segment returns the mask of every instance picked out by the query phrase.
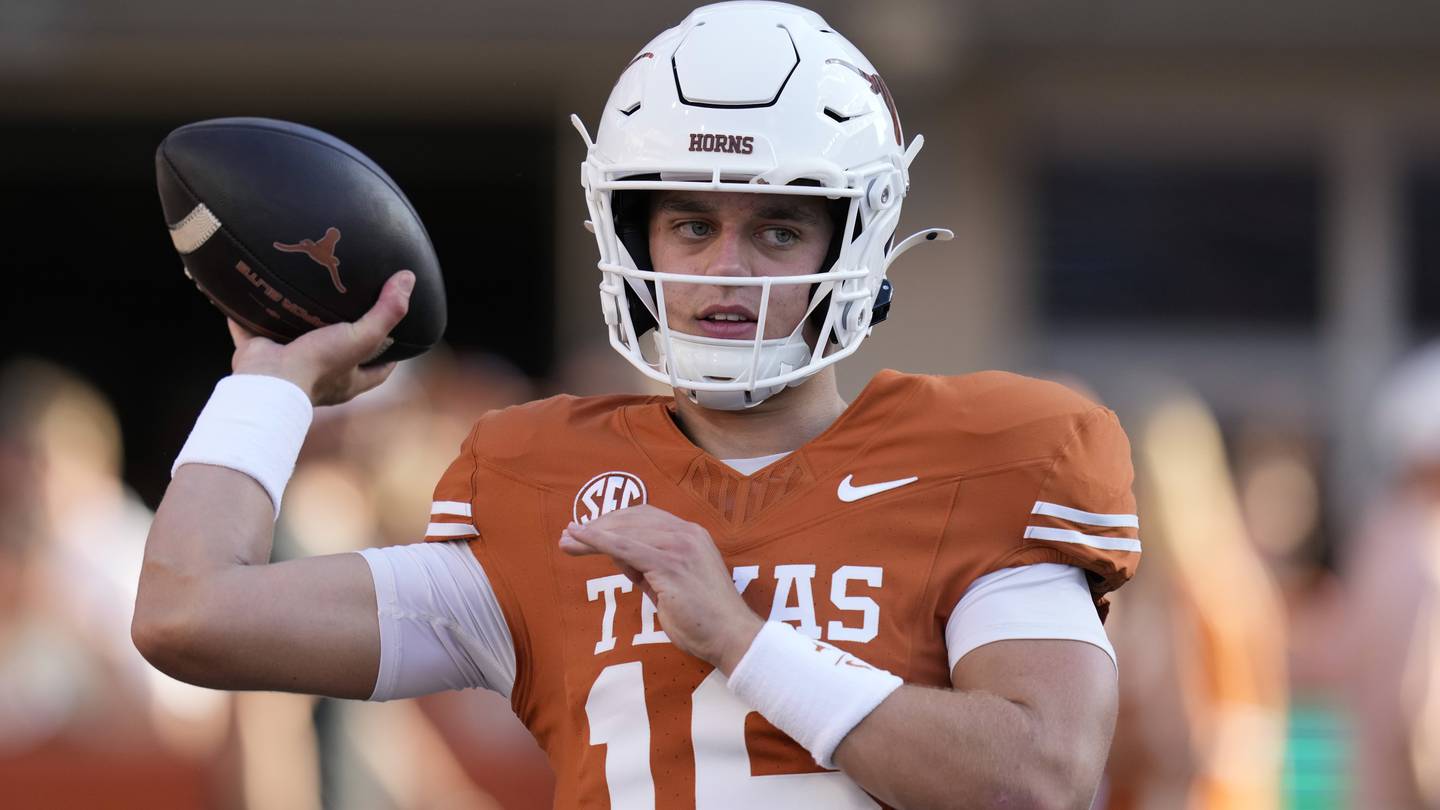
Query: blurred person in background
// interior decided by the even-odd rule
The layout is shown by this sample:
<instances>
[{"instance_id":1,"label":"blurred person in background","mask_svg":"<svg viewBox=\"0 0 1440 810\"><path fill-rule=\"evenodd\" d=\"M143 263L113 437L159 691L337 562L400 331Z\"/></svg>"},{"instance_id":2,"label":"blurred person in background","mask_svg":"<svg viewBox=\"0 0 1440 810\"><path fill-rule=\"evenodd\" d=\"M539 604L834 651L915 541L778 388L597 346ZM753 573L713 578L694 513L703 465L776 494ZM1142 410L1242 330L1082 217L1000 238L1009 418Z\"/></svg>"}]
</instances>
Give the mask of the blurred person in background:
<instances>
[{"instance_id":1,"label":"blurred person in background","mask_svg":"<svg viewBox=\"0 0 1440 810\"><path fill-rule=\"evenodd\" d=\"M1122 661L1119 717L1107 772L1108 810L1263 810L1281 807L1281 781L1287 706L1284 611L1278 590L1247 535L1218 426L1206 405L1191 393L1173 390L1147 399L1130 422L1136 441L1137 499L1146 523L1147 563L1133 583L1120 594L1107 629Z\"/></svg>"},{"instance_id":2,"label":"blurred person in background","mask_svg":"<svg viewBox=\"0 0 1440 810\"><path fill-rule=\"evenodd\" d=\"M1349 609L1337 575L1327 522L1322 519L1318 440L1292 421L1284 424L1252 417L1237 428L1234 444L1234 464L1247 531L1283 599L1290 698L1285 761L1284 788L1287 806L1296 810L1334 810L1349 807L1352 734L1344 698L1344 677L1352 652L1336 641L1336 628L1345 625Z\"/></svg>"},{"instance_id":3,"label":"blurred person in background","mask_svg":"<svg viewBox=\"0 0 1440 810\"><path fill-rule=\"evenodd\" d=\"M144 542L152 514L120 480L122 438L112 407L94 387L60 367L39 360L19 359L0 370L0 786L0 805L41 807L86 806L167 808L228 807L236 759L229 730L231 696L175 681L150 667L123 638L131 619Z\"/></svg>"},{"instance_id":4,"label":"blurred person in background","mask_svg":"<svg viewBox=\"0 0 1440 810\"><path fill-rule=\"evenodd\" d=\"M322 758L350 756L366 768L337 770L371 775L335 786L333 807L430 808L455 799L467 807L495 806L467 779L434 725L412 705L377 706L357 719L332 723L355 743L322 750L326 736L313 726L314 700L303 696L255 692L230 695L179 682L152 668L126 640L151 513L121 481L121 432L111 407L95 388L62 368L38 360L19 360L6 368L0 381L0 661L0 806L56 806L103 801L105 806L285 808L291 810L322 807ZM468 425L428 404L440 399L412 383L350 409L335 409L319 425L297 476L294 504L280 542L282 555L332 549L338 520L344 537L377 545L399 538L406 519L429 512L427 494L400 483L435 477ZM425 386L450 389L472 382L491 394L459 399L482 408L509 404L494 397L520 396L529 389L503 372L477 373L438 353L422 375ZM543 796L549 791L543 763L539 778L518 784ZM375 491L360 487L356 469L370 471ZM380 526L374 518L389 511L395 521ZM327 510L325 523L310 520L317 510Z\"/></svg>"},{"instance_id":5,"label":"blurred person in background","mask_svg":"<svg viewBox=\"0 0 1440 810\"><path fill-rule=\"evenodd\" d=\"M1348 659L1347 694L1355 728L1355 806L1359 808L1440 808L1440 344L1431 344L1401 364L1378 390L1372 409L1372 444L1384 489L1367 511L1354 540L1349 544L1342 572L1347 609L1342 638Z\"/></svg>"}]
</instances>

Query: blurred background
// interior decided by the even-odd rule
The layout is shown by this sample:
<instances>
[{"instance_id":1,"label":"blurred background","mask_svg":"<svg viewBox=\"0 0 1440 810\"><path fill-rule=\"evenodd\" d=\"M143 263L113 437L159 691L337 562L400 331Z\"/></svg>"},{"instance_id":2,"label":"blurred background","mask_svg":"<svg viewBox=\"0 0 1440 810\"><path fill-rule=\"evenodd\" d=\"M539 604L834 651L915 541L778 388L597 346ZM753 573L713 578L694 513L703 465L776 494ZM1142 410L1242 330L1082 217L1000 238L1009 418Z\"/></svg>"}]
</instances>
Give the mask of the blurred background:
<instances>
[{"instance_id":1,"label":"blurred background","mask_svg":"<svg viewBox=\"0 0 1440 810\"><path fill-rule=\"evenodd\" d=\"M911 253L893 272L896 306L860 354L839 366L843 392L853 395L881 367L949 374L996 367L1061 379L1118 410L1134 444L1146 555L1138 577L1118 594L1108 627L1121 656L1122 712L1098 808L1438 808L1440 793L1440 353L1424 348L1440 323L1440 4L1397 0L1102 0L892 0L810 3L878 65L895 97L908 136L926 134L901 230L951 226L957 240ZM0 804L6 807L349 808L549 807L549 769L502 699L469 692L380 705L195 689L155 673L134 651L127 632L143 541L173 459L231 354L224 322L181 273L153 187L153 149L170 129L200 118L250 114L295 120L336 133L387 167L424 217L445 269L451 315L446 347L405 365L382 389L318 415L277 527L277 557L418 540L433 484L480 412L542 395L641 389L643 383L605 344L577 168L584 150L566 118L575 111L593 128L613 79L641 45L688 10L659 0L417 0L413 2L0 0L0 267L10 287L0 328Z\"/></svg>"}]
</instances>

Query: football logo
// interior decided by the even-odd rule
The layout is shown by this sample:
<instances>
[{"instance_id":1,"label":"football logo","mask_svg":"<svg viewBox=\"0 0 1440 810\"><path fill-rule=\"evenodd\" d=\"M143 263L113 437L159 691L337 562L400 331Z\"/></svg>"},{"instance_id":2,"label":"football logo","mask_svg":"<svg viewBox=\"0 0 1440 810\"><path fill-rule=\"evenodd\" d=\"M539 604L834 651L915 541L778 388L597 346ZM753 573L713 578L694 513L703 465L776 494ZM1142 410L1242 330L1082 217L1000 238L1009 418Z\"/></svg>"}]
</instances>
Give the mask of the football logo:
<instances>
[{"instance_id":1,"label":"football logo","mask_svg":"<svg viewBox=\"0 0 1440 810\"><path fill-rule=\"evenodd\" d=\"M848 475L840 483L837 490L837 496L842 502L850 503L858 501L867 497L902 487L920 480L916 476L864 485L853 485L853 475Z\"/></svg>"},{"instance_id":2,"label":"football logo","mask_svg":"<svg viewBox=\"0 0 1440 810\"><path fill-rule=\"evenodd\" d=\"M572 512L574 521L583 525L604 514L628 507L647 503L647 492L643 483L636 475L621 471L608 471L595 476L582 487L576 496Z\"/></svg>"},{"instance_id":3,"label":"football logo","mask_svg":"<svg viewBox=\"0 0 1440 810\"><path fill-rule=\"evenodd\" d=\"M287 244L276 241L272 244L275 249L285 252L303 252L313 261L328 269L332 281L338 292L345 295L346 289L341 282L338 270L339 260L335 254L335 248L341 236L339 228L329 227L322 238L317 242L307 238L296 244Z\"/></svg>"}]
</instances>

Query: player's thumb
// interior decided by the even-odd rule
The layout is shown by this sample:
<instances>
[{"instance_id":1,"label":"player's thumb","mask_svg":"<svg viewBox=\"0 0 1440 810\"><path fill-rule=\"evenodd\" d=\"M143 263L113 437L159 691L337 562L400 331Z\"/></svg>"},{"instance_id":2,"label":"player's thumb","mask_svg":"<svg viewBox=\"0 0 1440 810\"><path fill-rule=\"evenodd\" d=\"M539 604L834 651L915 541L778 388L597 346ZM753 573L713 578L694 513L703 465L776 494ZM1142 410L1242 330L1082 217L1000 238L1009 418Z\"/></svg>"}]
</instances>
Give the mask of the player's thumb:
<instances>
[{"instance_id":1,"label":"player's thumb","mask_svg":"<svg viewBox=\"0 0 1440 810\"><path fill-rule=\"evenodd\" d=\"M411 271L403 270L389 277L376 302L354 325L356 337L368 353L378 347L405 315L408 310L410 296L415 283L415 276Z\"/></svg>"}]
</instances>

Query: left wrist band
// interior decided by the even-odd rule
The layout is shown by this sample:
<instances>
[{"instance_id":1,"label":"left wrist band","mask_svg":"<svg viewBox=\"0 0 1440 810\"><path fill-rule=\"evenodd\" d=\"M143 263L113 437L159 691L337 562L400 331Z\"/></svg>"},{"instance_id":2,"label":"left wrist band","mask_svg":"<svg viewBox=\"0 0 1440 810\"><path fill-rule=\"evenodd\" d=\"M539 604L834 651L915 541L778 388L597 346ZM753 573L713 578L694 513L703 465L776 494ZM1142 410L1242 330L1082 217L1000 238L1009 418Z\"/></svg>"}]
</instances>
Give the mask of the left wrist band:
<instances>
[{"instance_id":1,"label":"left wrist band","mask_svg":"<svg viewBox=\"0 0 1440 810\"><path fill-rule=\"evenodd\" d=\"M297 385L287 380L267 375L237 374L220 379L172 467L172 478L183 464L198 463L224 467L246 474L258 482L270 496L278 520L282 496L313 418L313 407L307 395Z\"/></svg>"},{"instance_id":2,"label":"left wrist band","mask_svg":"<svg viewBox=\"0 0 1440 810\"><path fill-rule=\"evenodd\" d=\"M834 769L833 754L843 740L879 704L903 683L901 679L888 671L878 669L829 644L809 638L783 622L770 621L765 624L727 680L728 688L808 751L820 766Z\"/></svg>"}]
</instances>

